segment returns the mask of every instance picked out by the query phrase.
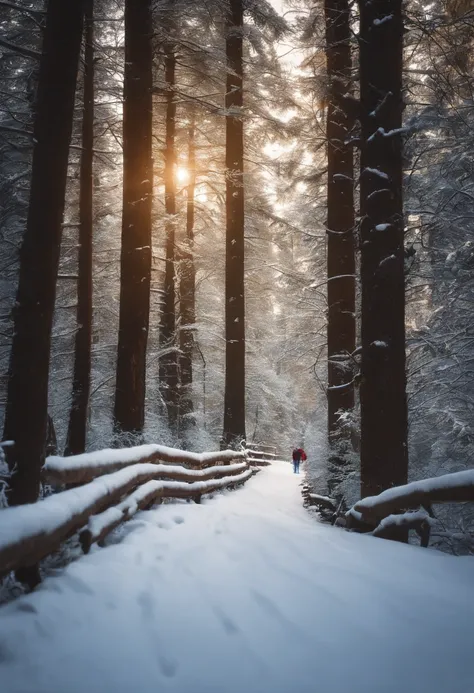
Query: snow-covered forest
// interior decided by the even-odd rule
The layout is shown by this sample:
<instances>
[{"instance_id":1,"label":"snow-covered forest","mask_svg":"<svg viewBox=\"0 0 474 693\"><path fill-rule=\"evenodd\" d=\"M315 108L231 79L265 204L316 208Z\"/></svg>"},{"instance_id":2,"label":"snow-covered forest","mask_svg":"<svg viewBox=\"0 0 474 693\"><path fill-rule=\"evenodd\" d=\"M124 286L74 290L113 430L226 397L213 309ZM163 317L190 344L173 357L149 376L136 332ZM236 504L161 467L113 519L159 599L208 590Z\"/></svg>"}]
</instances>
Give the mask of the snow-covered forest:
<instances>
[{"instance_id":1,"label":"snow-covered forest","mask_svg":"<svg viewBox=\"0 0 474 693\"><path fill-rule=\"evenodd\" d=\"M465 645L473 639L472 587L474 544L474 240L474 5L457 0L0 0L0 424L0 604L0 660L9 692L133 690L274 693L314 691L313 652L319 651L321 687L367 693L424 690L430 693L467 693L474 676ZM359 607L367 614L362 628L376 651L354 643ZM355 660L347 670L336 662L341 648ZM200 605L190 622L182 618L183 606ZM208 640L222 666L209 666ZM446 618L451 619L451 637L440 637ZM132 653L143 665L131 678ZM68 618L82 634L70 639ZM412 657L402 676L396 664ZM170 641L155 628L162 619ZM421 646L426 628L434 640ZM24 642L27 666L19 666ZM146 655L151 641L160 654Z\"/></svg>"},{"instance_id":2,"label":"snow-covered forest","mask_svg":"<svg viewBox=\"0 0 474 693\"><path fill-rule=\"evenodd\" d=\"M400 3L378 2L373 18L345 0L270 2L160 0L131 6L117 0L80 3L84 18L63 9L39 2L0 2L1 35L0 202L2 414L6 412L4 441L22 434L30 440L7 462L33 477L27 500L33 500L47 444L67 454L144 441L175 445L197 451L239 441L271 441L285 457L295 445L304 445L309 454L308 473L313 490L338 496L347 508L360 497L360 457L367 492L411 480L472 467L471 392L471 152L472 79L469 44L473 34L471 7L461 3ZM470 506L443 509L438 540L445 549L460 552L472 551L473 514ZM60 66L40 62L48 40ZM363 251L377 237L375 254Z\"/></svg>"},{"instance_id":3,"label":"snow-covered forest","mask_svg":"<svg viewBox=\"0 0 474 693\"><path fill-rule=\"evenodd\" d=\"M199 451L237 440L272 442L284 457L297 444L309 452L309 473L315 492L332 492L350 506L360 495L360 449L369 491L410 480L472 467L471 392L471 142L472 82L470 52L472 17L469 5L407 2L398 18L382 2L365 27L359 8L343 1L240 2L230 22L225 0L151 2L126 25L125 4L117 0L85 2L85 19L70 16L58 35L47 25L44 2L0 2L1 31L0 200L2 414L7 411L4 440L15 439L17 430L30 439L25 464L39 470L47 433L54 427L58 452L71 453L142 441L176 445ZM452 551L470 552L474 518L470 507L443 510L439 541ZM369 195L393 186L388 204L382 197L374 228L365 227ZM366 79L399 91L396 108L368 92ZM62 69L41 65L41 50L49 35ZM384 260L387 272L380 286L370 284L371 263ZM375 257L364 259L365 235L382 238ZM10 356L16 352L22 383L8 375ZM374 42L365 58L359 37L367 30ZM364 109L375 105L380 122L364 122ZM383 354L364 363L363 344ZM365 134L374 134L372 151L362 146ZM405 408L404 352L406 357L408 415ZM235 267L225 260L235 246ZM364 405L364 386L369 400L364 428ZM363 451L375 444L372 461ZM386 469L377 480L373 465ZM24 261L24 286L18 283ZM14 330L19 344L12 352Z\"/></svg>"}]
</instances>

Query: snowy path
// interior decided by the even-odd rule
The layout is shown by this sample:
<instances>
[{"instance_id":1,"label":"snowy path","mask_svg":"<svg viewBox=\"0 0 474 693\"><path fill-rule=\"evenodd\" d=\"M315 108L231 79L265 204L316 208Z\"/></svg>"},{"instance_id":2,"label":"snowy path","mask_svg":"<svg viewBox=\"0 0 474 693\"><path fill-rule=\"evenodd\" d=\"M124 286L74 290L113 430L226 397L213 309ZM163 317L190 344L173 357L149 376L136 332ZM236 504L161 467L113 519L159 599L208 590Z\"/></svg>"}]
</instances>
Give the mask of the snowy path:
<instances>
[{"instance_id":1,"label":"snowy path","mask_svg":"<svg viewBox=\"0 0 474 693\"><path fill-rule=\"evenodd\" d=\"M3 693L342 693L471 693L474 689L474 558L452 558L443 554L351 534L316 523L301 506L300 478L291 474L290 465L278 464L263 470L242 489L195 505L169 505L144 513L126 525L122 542L96 551L69 566L60 576L48 579L37 592L0 609L0 688Z\"/></svg>"}]
</instances>

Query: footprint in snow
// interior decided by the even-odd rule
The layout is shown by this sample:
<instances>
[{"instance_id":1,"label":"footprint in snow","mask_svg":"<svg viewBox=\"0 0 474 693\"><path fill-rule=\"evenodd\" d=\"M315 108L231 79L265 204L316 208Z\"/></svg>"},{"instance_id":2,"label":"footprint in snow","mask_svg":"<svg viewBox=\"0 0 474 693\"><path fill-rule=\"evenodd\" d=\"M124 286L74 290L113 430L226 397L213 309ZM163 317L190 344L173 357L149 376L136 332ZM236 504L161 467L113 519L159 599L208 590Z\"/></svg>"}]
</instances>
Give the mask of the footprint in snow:
<instances>
[{"instance_id":1,"label":"footprint in snow","mask_svg":"<svg viewBox=\"0 0 474 693\"><path fill-rule=\"evenodd\" d=\"M303 631L285 615L274 601L262 593L257 590L251 589L250 591L260 608L269 616L278 622L287 629L289 629L294 632L301 635Z\"/></svg>"},{"instance_id":2,"label":"footprint in snow","mask_svg":"<svg viewBox=\"0 0 474 693\"><path fill-rule=\"evenodd\" d=\"M27 601L20 601L16 606L17 611L18 611L37 614L38 612L37 608L31 603Z\"/></svg>"},{"instance_id":3,"label":"footprint in snow","mask_svg":"<svg viewBox=\"0 0 474 693\"><path fill-rule=\"evenodd\" d=\"M138 596L137 601L141 609L144 619L149 620L153 618L154 610L154 606L152 596L147 592L142 591Z\"/></svg>"},{"instance_id":4,"label":"footprint in snow","mask_svg":"<svg viewBox=\"0 0 474 693\"><path fill-rule=\"evenodd\" d=\"M0 643L0 663L5 663L13 661L15 658L14 654L6 642L2 641Z\"/></svg>"},{"instance_id":5,"label":"footprint in snow","mask_svg":"<svg viewBox=\"0 0 474 693\"><path fill-rule=\"evenodd\" d=\"M174 661L167 657L163 655L159 655L158 658L159 665L161 672L165 677L170 678L174 677L178 669L178 665L176 661Z\"/></svg>"},{"instance_id":6,"label":"footprint in snow","mask_svg":"<svg viewBox=\"0 0 474 693\"><path fill-rule=\"evenodd\" d=\"M77 593L89 595L93 595L94 592L85 581L80 578L70 575L72 574L65 573L62 578L62 580L67 582L73 591Z\"/></svg>"},{"instance_id":7,"label":"footprint in snow","mask_svg":"<svg viewBox=\"0 0 474 693\"><path fill-rule=\"evenodd\" d=\"M173 519L175 523L179 525L179 524L183 524L185 521L183 517L179 516L175 516Z\"/></svg>"},{"instance_id":8,"label":"footprint in snow","mask_svg":"<svg viewBox=\"0 0 474 693\"><path fill-rule=\"evenodd\" d=\"M235 623L220 607L212 606L213 610L215 614L221 623L225 632L230 635L234 635L240 631L239 627Z\"/></svg>"}]
</instances>

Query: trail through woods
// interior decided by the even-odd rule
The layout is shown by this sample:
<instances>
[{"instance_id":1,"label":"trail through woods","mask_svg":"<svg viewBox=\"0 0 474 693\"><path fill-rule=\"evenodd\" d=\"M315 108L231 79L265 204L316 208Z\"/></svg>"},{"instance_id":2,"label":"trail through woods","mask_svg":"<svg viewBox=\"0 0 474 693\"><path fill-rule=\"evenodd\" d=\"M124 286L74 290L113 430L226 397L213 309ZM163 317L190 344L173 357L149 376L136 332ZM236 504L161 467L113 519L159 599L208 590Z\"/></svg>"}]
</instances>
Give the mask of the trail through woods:
<instances>
[{"instance_id":1,"label":"trail through woods","mask_svg":"<svg viewBox=\"0 0 474 693\"><path fill-rule=\"evenodd\" d=\"M433 693L469 693L474 677L472 646L474 635L474 558L455 558L441 553L352 534L317 523L301 506L300 477L293 475L290 464L276 463L251 479L243 489L204 500L202 504L170 504L142 513L122 528L111 545L97 549L44 582L37 591L0 609L0 677L2 691L13 693L153 693L307 693L319 691L362 693L395 693L418 690Z\"/></svg>"}]
</instances>

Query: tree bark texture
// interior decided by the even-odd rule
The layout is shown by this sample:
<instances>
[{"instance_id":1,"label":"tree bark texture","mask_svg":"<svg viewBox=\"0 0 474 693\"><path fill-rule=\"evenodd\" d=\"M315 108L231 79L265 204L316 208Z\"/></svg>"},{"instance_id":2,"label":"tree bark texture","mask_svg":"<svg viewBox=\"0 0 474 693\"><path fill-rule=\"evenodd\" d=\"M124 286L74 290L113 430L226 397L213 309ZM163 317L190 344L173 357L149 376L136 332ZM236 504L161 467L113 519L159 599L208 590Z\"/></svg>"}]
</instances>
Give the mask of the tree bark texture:
<instances>
[{"instance_id":1,"label":"tree bark texture","mask_svg":"<svg viewBox=\"0 0 474 693\"><path fill-rule=\"evenodd\" d=\"M329 95L327 116L328 164L327 197L327 272L328 320L327 329L328 351L328 423L329 443L334 448L331 455L333 465L343 461L334 446L341 431L338 421L338 412L352 410L354 406L354 388L351 382L353 375L349 356L355 349L355 295L354 214L354 170L352 145L346 144L354 122L344 106L345 95L352 92L352 64L350 38L350 13L348 0L325 0L327 78Z\"/></svg>"},{"instance_id":2,"label":"tree bark texture","mask_svg":"<svg viewBox=\"0 0 474 693\"><path fill-rule=\"evenodd\" d=\"M152 149L152 23L151 0L125 0L125 62L123 118L123 201L119 336L118 347L114 417L117 432L142 433L145 417L146 371L146 355L149 321L151 266L151 216L153 180Z\"/></svg>"},{"instance_id":3,"label":"tree bark texture","mask_svg":"<svg viewBox=\"0 0 474 693\"><path fill-rule=\"evenodd\" d=\"M187 188L186 231L185 247L182 254L180 280L180 329L179 334L180 352L180 401L179 405L181 428L185 430L190 428L192 424L193 402L192 396L194 331L195 317L195 275L194 252L194 228L196 173L195 138L195 115L193 109L188 132L188 171L189 179Z\"/></svg>"},{"instance_id":4,"label":"tree bark texture","mask_svg":"<svg viewBox=\"0 0 474 693\"><path fill-rule=\"evenodd\" d=\"M226 346L224 419L223 442L225 446L234 446L246 437L245 420L245 312L244 277L244 152L242 110L243 104L243 0L231 0L227 28L226 44L227 72L225 105L226 111L226 270L225 303L225 330Z\"/></svg>"},{"instance_id":5,"label":"tree bark texture","mask_svg":"<svg viewBox=\"0 0 474 693\"><path fill-rule=\"evenodd\" d=\"M361 314L362 356L360 395L361 404L361 496L374 495L392 486L406 483L408 466L405 355L404 234L402 198L402 81L403 25L401 0L362 0L360 4L360 41L361 121L362 130L360 191L361 195L361 223L360 228L361 256L362 308Z\"/></svg>"},{"instance_id":6,"label":"tree bark texture","mask_svg":"<svg viewBox=\"0 0 474 693\"><path fill-rule=\"evenodd\" d=\"M161 318L160 341L160 348L171 350L160 358L159 372L161 392L167 406L169 426L172 430L176 430L178 419L178 404L179 400L178 383L178 357L176 349L176 274L175 270L176 254L176 232L175 228L176 202L176 153L175 149L176 119L175 81L176 61L173 44L166 44L165 49L166 114L166 137L164 177L165 181L166 243L166 259Z\"/></svg>"},{"instance_id":7,"label":"tree bark texture","mask_svg":"<svg viewBox=\"0 0 474 693\"><path fill-rule=\"evenodd\" d=\"M9 502L13 505L34 502L39 495L40 473L44 458L47 423L48 388L51 338L67 177L68 156L73 120L75 93L83 23L83 0L49 0L40 65L34 129L34 146L29 207L26 229L20 253L20 274L15 306L13 311L14 329L10 360L4 433L4 439L14 441L14 445L5 449L8 464L13 473L10 480Z\"/></svg>"},{"instance_id":8,"label":"tree bark texture","mask_svg":"<svg viewBox=\"0 0 474 693\"><path fill-rule=\"evenodd\" d=\"M92 312L92 295L93 289L92 274L93 226L93 158L94 136L94 53L93 0L85 0L84 22L84 84L82 134L82 145L80 169L79 215L80 219L79 238L77 296L77 328L75 343L72 401L69 419L65 455L76 455L85 451L86 441L91 368Z\"/></svg>"}]
</instances>

